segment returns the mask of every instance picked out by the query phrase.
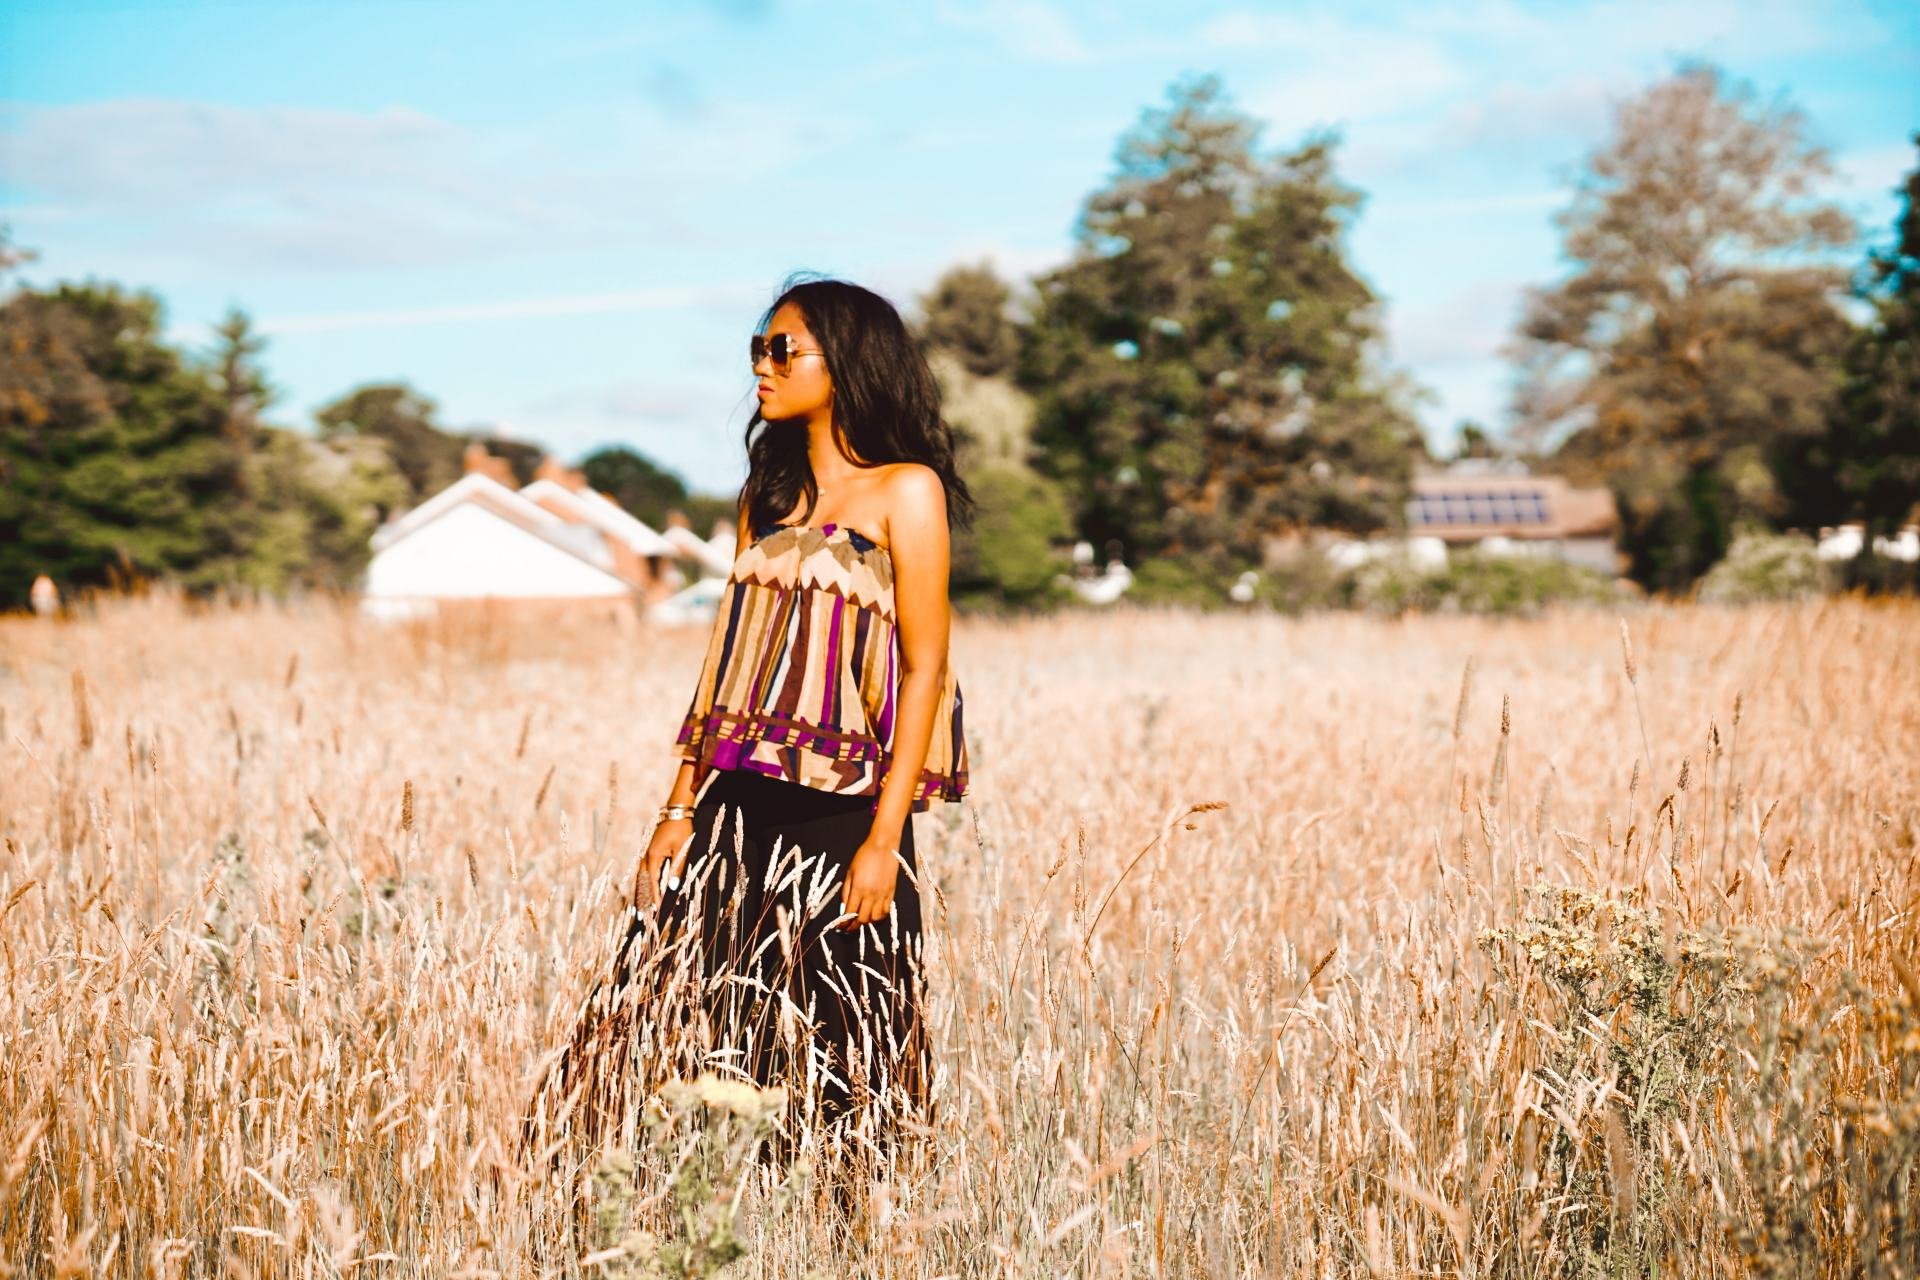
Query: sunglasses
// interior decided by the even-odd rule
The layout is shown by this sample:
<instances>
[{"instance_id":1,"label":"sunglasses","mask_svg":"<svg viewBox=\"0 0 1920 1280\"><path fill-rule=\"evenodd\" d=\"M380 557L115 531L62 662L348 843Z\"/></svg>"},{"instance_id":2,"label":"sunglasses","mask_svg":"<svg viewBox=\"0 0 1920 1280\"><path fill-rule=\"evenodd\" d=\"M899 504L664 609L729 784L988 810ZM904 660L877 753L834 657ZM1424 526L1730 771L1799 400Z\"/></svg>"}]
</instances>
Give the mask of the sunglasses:
<instances>
[{"instance_id":1,"label":"sunglasses","mask_svg":"<svg viewBox=\"0 0 1920 1280\"><path fill-rule=\"evenodd\" d=\"M752 335L750 342L751 363L756 365L764 358L770 358L774 369L777 373L784 375L790 371L792 359L802 355L825 355L820 349L798 349L791 335L781 332L773 335L770 339L759 334Z\"/></svg>"}]
</instances>

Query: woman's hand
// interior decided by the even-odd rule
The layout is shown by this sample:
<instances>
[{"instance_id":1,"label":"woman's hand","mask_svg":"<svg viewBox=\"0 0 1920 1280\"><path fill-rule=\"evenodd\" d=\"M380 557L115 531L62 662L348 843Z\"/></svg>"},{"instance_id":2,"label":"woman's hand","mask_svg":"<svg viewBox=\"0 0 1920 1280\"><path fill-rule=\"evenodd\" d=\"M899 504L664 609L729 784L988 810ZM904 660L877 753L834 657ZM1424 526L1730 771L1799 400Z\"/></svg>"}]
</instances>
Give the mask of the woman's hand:
<instances>
[{"instance_id":1,"label":"woman's hand","mask_svg":"<svg viewBox=\"0 0 1920 1280\"><path fill-rule=\"evenodd\" d=\"M692 818L661 819L655 826L632 889L632 906L641 911L653 906L659 897L662 867L667 867L675 888L683 871L691 845L694 824Z\"/></svg>"},{"instance_id":2,"label":"woman's hand","mask_svg":"<svg viewBox=\"0 0 1920 1280\"><path fill-rule=\"evenodd\" d=\"M842 888L842 916L852 912L852 918L843 921L839 927L850 929L885 918L891 908L900 867L897 857L899 838L876 832L869 834L852 856Z\"/></svg>"}]
</instances>

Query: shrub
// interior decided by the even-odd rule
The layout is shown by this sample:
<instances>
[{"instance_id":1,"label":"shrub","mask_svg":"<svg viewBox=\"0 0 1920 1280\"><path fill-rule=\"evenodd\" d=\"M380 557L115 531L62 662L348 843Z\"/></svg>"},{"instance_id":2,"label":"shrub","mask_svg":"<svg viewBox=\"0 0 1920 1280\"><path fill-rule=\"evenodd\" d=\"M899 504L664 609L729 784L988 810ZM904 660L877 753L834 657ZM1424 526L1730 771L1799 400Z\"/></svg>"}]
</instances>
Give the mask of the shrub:
<instances>
[{"instance_id":1,"label":"shrub","mask_svg":"<svg viewBox=\"0 0 1920 1280\"><path fill-rule=\"evenodd\" d=\"M1379 556L1354 569L1349 576L1349 596L1354 606L1395 616L1409 609L1493 615L1536 613L1549 604L1567 602L1612 602L1621 594L1613 580L1599 571L1551 557L1526 554L1503 555L1467 550L1452 553L1444 569L1424 570L1402 551Z\"/></svg>"},{"instance_id":2,"label":"shrub","mask_svg":"<svg viewBox=\"0 0 1920 1280\"><path fill-rule=\"evenodd\" d=\"M704 1072L695 1081L669 1081L645 1106L641 1117L650 1163L666 1166L643 1173L629 1152L617 1148L606 1152L593 1175L594 1201L592 1232L596 1247L586 1260L602 1268L601 1274L626 1280L677 1280L715 1276L749 1250L741 1235L742 1201L759 1148L775 1128L777 1114L786 1106L786 1091L779 1087L767 1089ZM804 1156L789 1169L780 1172L771 1211L784 1213L812 1173ZM658 1193L641 1199L639 1188L657 1179ZM640 1224L649 1218L663 1233Z\"/></svg>"},{"instance_id":3,"label":"shrub","mask_svg":"<svg viewBox=\"0 0 1920 1280\"><path fill-rule=\"evenodd\" d=\"M1920 1273L1920 978L1893 952L1889 958L1899 984L1891 994L1872 990L1854 970L1839 966L1833 985L1822 989L1811 982L1812 961L1823 948L1816 943L1754 968L1754 999L1743 1006L1739 1029L1748 1073L1729 1090L1730 1132L1743 1174L1748 1202L1727 1215L1728 1234L1748 1267L1757 1275L1845 1274L1880 1280Z\"/></svg>"},{"instance_id":4,"label":"shrub","mask_svg":"<svg viewBox=\"0 0 1920 1280\"><path fill-rule=\"evenodd\" d=\"M1749 529L1736 536L1726 555L1707 572L1695 590L1699 602L1738 603L1799 598L1823 593L1837 586L1835 570L1818 557L1815 539L1799 532L1773 533Z\"/></svg>"},{"instance_id":5,"label":"shrub","mask_svg":"<svg viewBox=\"0 0 1920 1280\"><path fill-rule=\"evenodd\" d=\"M1260 571L1255 587L1255 600L1284 613L1295 615L1313 611L1345 608L1351 601L1351 583L1349 575L1334 567L1320 550L1305 548L1281 556Z\"/></svg>"},{"instance_id":6,"label":"shrub","mask_svg":"<svg viewBox=\"0 0 1920 1280\"><path fill-rule=\"evenodd\" d=\"M1349 579L1349 599L1354 606L1373 612L1396 616L1410 609L1435 609L1442 597L1440 586L1442 575L1420 568L1405 552L1392 552L1370 559L1350 572Z\"/></svg>"},{"instance_id":7,"label":"shrub","mask_svg":"<svg viewBox=\"0 0 1920 1280\"><path fill-rule=\"evenodd\" d=\"M1683 928L1641 903L1568 885L1532 885L1528 912L1517 924L1486 929L1477 938L1506 986L1517 993L1530 989L1529 977L1543 979L1554 994L1552 1016L1539 1022L1554 1049L1542 1075L1564 1121L1552 1132L1545 1155L1544 1186L1566 1199L1548 1230L1569 1275L1643 1275L1677 1247L1675 1205L1698 1193L1681 1166L1663 1158L1662 1146L1676 1121L1692 1119L1726 1074L1733 1006L1747 988L1736 945L1720 932Z\"/></svg>"},{"instance_id":8,"label":"shrub","mask_svg":"<svg viewBox=\"0 0 1920 1280\"><path fill-rule=\"evenodd\" d=\"M1496 984L1531 1006L1547 1053L1538 1073L1550 1102L1539 1187L1555 1208L1546 1228L1555 1274L1584 1277L1660 1275L1705 1222L1685 1206L1704 1208L1755 1275L1911 1277L1920 1261L1920 977L1895 954L1888 960L1898 980L1892 993L1876 991L1853 970L1835 965L1831 983L1813 981L1827 944L1795 926L1687 924L1682 913L1650 906L1639 893L1608 894L1566 885L1536 884L1518 921L1482 930L1476 940L1493 962ZM1727 1134L1729 1150L1705 1163L1674 1155L1716 1128Z\"/></svg>"},{"instance_id":9,"label":"shrub","mask_svg":"<svg viewBox=\"0 0 1920 1280\"><path fill-rule=\"evenodd\" d=\"M1215 608L1229 603L1228 591L1232 580L1230 575L1223 580L1219 573L1202 564L1183 559L1166 557L1147 560L1137 569L1124 597L1128 602L1145 605L1181 605L1205 608Z\"/></svg>"},{"instance_id":10,"label":"shrub","mask_svg":"<svg viewBox=\"0 0 1920 1280\"><path fill-rule=\"evenodd\" d=\"M1870 550L1864 550L1858 555L1834 566L1840 589L1850 591L1857 590L1869 595L1920 595L1920 563L1895 559Z\"/></svg>"},{"instance_id":11,"label":"shrub","mask_svg":"<svg viewBox=\"0 0 1920 1280\"><path fill-rule=\"evenodd\" d=\"M969 478L980 508L974 525L954 538L951 578L955 597L968 600L984 599L1009 604L1045 603L1057 597L1053 578L1067 567L1065 557L1056 550L1073 533L1064 498L1054 483L1018 466L993 462L980 468Z\"/></svg>"},{"instance_id":12,"label":"shrub","mask_svg":"<svg viewBox=\"0 0 1920 1280\"><path fill-rule=\"evenodd\" d=\"M1550 603L1573 602L1611 603L1620 597L1620 588L1603 572L1549 556L1484 554L1476 550L1453 555L1440 580L1441 609L1476 614L1534 614Z\"/></svg>"}]
</instances>

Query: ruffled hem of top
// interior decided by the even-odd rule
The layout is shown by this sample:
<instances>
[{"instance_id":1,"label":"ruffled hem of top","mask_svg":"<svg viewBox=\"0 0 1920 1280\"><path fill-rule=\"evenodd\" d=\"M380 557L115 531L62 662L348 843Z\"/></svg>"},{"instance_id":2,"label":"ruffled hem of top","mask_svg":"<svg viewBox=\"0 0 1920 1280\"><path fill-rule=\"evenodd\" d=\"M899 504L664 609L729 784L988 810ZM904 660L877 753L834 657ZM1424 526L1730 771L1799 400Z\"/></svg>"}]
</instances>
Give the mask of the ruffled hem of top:
<instances>
[{"instance_id":1,"label":"ruffled hem of top","mask_svg":"<svg viewBox=\"0 0 1920 1280\"><path fill-rule=\"evenodd\" d=\"M689 715L684 719L674 746L676 756L696 764L694 784L697 789L711 771L749 770L838 794L872 798L877 809L887 752L879 743L805 728L768 725L760 717L714 716L705 718ZM951 774L924 768L909 811L925 812L935 804L961 801L965 796L969 773L963 768ZM852 753L845 756L822 750L807 739L838 738L834 746ZM777 731L787 732L793 740L777 742L767 735Z\"/></svg>"}]
</instances>

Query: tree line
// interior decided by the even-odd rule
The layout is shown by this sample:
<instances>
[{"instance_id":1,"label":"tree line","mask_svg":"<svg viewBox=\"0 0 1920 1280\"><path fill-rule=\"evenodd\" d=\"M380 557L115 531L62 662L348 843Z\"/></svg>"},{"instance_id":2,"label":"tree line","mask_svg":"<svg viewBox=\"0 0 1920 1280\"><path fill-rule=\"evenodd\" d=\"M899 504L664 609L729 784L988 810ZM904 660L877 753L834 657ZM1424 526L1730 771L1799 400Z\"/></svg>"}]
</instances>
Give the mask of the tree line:
<instances>
[{"instance_id":1,"label":"tree line","mask_svg":"<svg viewBox=\"0 0 1920 1280\"><path fill-rule=\"evenodd\" d=\"M1349 262L1344 237L1365 197L1337 177L1333 132L1271 150L1213 75L1180 79L1119 138L1109 179L1083 202L1067 263L1016 284L981 263L950 270L911 310L940 380L981 517L954 544L955 595L1025 605L1056 598L1070 543L1133 566L1142 589L1207 600L1312 531L1400 532L1414 469L1433 459L1410 406L1423 392L1387 359L1380 301ZM1570 268L1560 281L1529 289L1507 351L1515 371L1511 434L1460 423L1459 453L1512 452L1538 469L1614 490L1633 578L1651 589L1684 590L1723 555L1737 531L1866 520L1871 536L1912 520L1920 488L1915 332L1920 166L1908 175L1893 238L1855 257L1862 230L1819 190L1833 167L1795 109L1763 108L1710 64L1691 63L1616 108L1610 136L1591 152L1557 224ZM228 313L207 352L180 351L163 340L158 298L93 281L13 290L0 318L0 607L17 607L40 572L69 588L164 577L194 588L287 592L351 586L379 522L458 478L464 446L480 438L525 481L543 454L538 444L446 427L431 399L404 384L360 386L317 411L309 431L265 421L276 394L262 367L263 342L242 311ZM682 509L703 532L732 509L631 450L615 446L582 461L588 480L652 524ZM30 258L0 235L0 272Z\"/></svg>"},{"instance_id":2,"label":"tree line","mask_svg":"<svg viewBox=\"0 0 1920 1280\"><path fill-rule=\"evenodd\" d=\"M310 431L268 423L263 415L278 397L261 364L264 342L242 310L229 311L205 352L183 351L163 340L161 301L151 293L92 281L14 291L0 310L0 609L25 605L34 578L44 573L61 588L124 587L161 578L195 590L269 594L350 588L363 570L377 525L460 478L466 445L479 441L527 484L545 454L537 443L444 426L434 400L403 384L372 384L356 388L315 411ZM597 449L580 463L589 482L656 527L675 509L703 529L732 509L725 500L691 494L681 479L628 448ZM32 256L0 240L0 269L11 269Z\"/></svg>"},{"instance_id":3,"label":"tree line","mask_svg":"<svg viewBox=\"0 0 1920 1280\"><path fill-rule=\"evenodd\" d=\"M1377 300L1346 262L1340 236L1360 197L1334 177L1328 134L1275 153L1260 148L1257 124L1230 107L1216 76L1178 82L1119 142L1112 179L1084 203L1071 262L1014 288L984 265L955 268L923 300L925 338L944 355L951 410L988 482L983 506L1012 545L1035 547L1039 530L1077 535L1163 584L1188 583L1219 599L1232 579L1311 530L1402 532L1412 469L1433 459L1407 405L1420 391L1386 365ZM1908 173L1893 238L1855 259L1862 229L1820 190L1834 169L1795 108L1763 106L1709 63L1690 62L1615 109L1611 135L1587 155L1567 206L1554 217L1570 268L1560 281L1528 289L1505 354L1514 366L1513 431L1499 439L1475 422L1459 423L1458 454L1510 453L1540 471L1613 490L1632 578L1646 588L1683 592L1725 553L1737 533L1865 521L1871 539L1915 519L1920 495L1920 359L1915 348L1920 166ZM957 564L956 584L994 592L1005 566ZM1028 569L1018 586L1042 593L1046 576Z\"/></svg>"}]
</instances>

